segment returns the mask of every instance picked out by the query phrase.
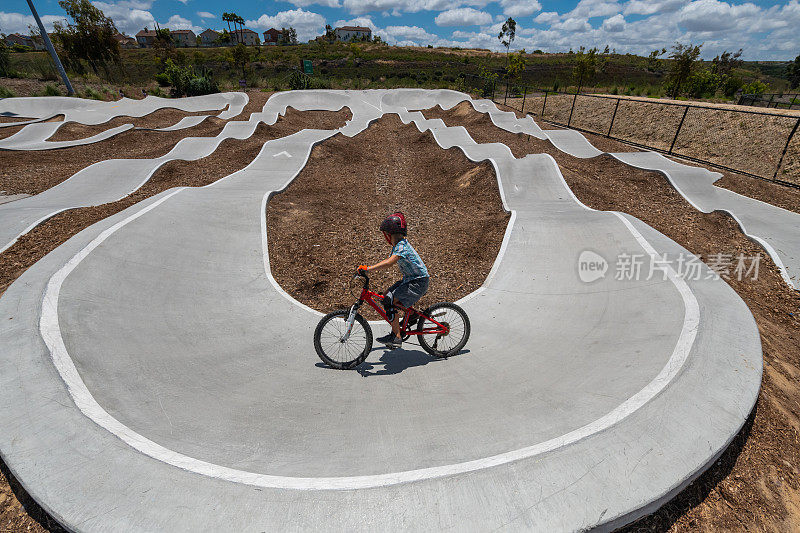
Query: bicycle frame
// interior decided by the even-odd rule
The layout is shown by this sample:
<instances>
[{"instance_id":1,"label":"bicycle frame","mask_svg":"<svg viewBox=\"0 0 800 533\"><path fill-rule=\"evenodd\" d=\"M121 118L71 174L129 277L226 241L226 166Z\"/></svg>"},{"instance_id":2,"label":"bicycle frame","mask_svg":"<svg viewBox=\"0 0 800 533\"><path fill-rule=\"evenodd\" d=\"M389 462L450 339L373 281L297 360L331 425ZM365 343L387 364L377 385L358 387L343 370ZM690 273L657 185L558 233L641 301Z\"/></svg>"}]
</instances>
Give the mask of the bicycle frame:
<instances>
[{"instance_id":1,"label":"bicycle frame","mask_svg":"<svg viewBox=\"0 0 800 533\"><path fill-rule=\"evenodd\" d=\"M412 335L425 335L432 334L442 336L449 333L449 327L440 323L431 317L425 315L411 307L404 307L399 304L394 304L397 309L404 312L404 317L400 324L400 332L402 338ZM391 323L380 302L384 299L381 294L369 290L369 277L362 273L359 275L364 278L365 282L361 292L357 303L351 308L351 312L356 311L365 302L373 308L386 322ZM409 320L415 313L426 321L431 323L431 327L423 327L422 329L410 330L407 329Z\"/></svg>"}]
</instances>

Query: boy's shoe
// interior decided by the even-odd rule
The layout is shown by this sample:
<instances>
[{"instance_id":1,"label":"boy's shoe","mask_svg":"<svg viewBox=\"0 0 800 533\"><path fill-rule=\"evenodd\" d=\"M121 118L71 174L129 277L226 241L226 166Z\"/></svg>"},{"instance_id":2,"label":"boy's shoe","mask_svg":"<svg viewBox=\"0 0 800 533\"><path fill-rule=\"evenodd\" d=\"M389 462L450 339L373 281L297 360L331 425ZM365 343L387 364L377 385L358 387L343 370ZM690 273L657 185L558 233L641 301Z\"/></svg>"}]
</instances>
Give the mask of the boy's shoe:
<instances>
[{"instance_id":1,"label":"boy's shoe","mask_svg":"<svg viewBox=\"0 0 800 533\"><path fill-rule=\"evenodd\" d=\"M397 348L402 345L402 341L399 337L395 337L393 333L390 333L387 335L376 339L376 341L385 345L391 348Z\"/></svg>"}]
</instances>

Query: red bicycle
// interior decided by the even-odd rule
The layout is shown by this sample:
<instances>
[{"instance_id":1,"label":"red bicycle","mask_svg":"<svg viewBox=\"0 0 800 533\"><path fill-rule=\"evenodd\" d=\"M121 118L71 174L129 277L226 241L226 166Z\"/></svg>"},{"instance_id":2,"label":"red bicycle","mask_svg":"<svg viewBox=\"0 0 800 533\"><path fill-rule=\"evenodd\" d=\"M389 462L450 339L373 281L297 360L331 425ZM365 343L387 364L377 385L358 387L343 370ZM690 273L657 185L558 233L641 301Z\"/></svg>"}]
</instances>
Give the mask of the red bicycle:
<instances>
[{"instance_id":1,"label":"red bicycle","mask_svg":"<svg viewBox=\"0 0 800 533\"><path fill-rule=\"evenodd\" d=\"M365 280L357 302L348 309L337 310L324 316L317 325L314 335L314 343L317 354L324 363L336 369L352 369L364 362L372 348L373 337L370 325L357 310L366 302L385 320L389 322L387 315L382 306L383 295L369 290L369 277L361 270L353 279L361 277ZM433 305L421 312L409 307L395 306L404 314L400 322L401 338L405 341L415 335L418 339L421 347L427 352L435 357L444 358L454 355L466 346L470 333L470 324L468 316L460 306L450 302L441 302Z\"/></svg>"}]
</instances>

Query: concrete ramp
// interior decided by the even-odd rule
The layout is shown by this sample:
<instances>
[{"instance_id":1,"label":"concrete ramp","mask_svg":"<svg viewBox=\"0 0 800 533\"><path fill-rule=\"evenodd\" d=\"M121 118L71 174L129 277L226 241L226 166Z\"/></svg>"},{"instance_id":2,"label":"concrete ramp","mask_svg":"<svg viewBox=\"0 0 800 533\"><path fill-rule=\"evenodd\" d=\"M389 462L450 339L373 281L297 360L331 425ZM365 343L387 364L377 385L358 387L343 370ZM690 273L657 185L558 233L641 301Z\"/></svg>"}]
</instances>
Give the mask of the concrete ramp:
<instances>
[{"instance_id":1,"label":"concrete ramp","mask_svg":"<svg viewBox=\"0 0 800 533\"><path fill-rule=\"evenodd\" d=\"M449 128L404 106L405 91L309 91L275 94L259 121L290 106L302 109L351 109L354 119L340 131L308 130L267 142L250 166L206 187L169 190L87 228L28 269L0 299L0 454L27 490L58 521L75 531L314 530L611 530L657 508L712 464L744 424L758 393L762 368L760 340L752 315L737 294L720 279L684 279L657 258L687 251L630 215L589 210L572 195L552 158L544 154L515 159L505 144L476 144L464 128ZM311 337L320 315L297 303L276 285L270 273L265 215L270 196L286 187L303 168L314 145L337 134L353 136L387 112L432 133L441 148L458 147L473 161L489 161L495 168L504 205L512 214L499 256L483 286L460 302L470 316L473 332L464 354L436 361L410 347L383 356L422 362L387 375L319 368ZM649 278L615 276L614 258L636 254ZM436 102L437 90L423 96Z\"/></svg>"}]
</instances>

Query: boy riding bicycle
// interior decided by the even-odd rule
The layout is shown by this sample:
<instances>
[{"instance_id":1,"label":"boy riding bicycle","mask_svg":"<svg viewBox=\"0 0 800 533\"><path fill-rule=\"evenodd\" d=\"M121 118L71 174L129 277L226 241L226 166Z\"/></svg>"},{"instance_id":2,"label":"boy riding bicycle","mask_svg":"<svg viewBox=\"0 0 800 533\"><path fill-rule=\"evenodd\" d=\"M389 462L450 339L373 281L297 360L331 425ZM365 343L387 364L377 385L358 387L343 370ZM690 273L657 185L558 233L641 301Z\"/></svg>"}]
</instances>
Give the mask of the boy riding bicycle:
<instances>
[{"instance_id":1,"label":"boy riding bicycle","mask_svg":"<svg viewBox=\"0 0 800 533\"><path fill-rule=\"evenodd\" d=\"M392 246L392 250L388 258L372 266L362 265L357 270L367 272L381 270L397 264L403 274L403 278L391 286L385 294L383 304L392 327L392 331L387 335L376 340L391 348L396 348L401 346L399 315L396 311L396 303L405 307L411 307L427 292L429 284L429 275L426 267L418 254L406 239L407 231L405 216L400 212L396 212L388 216L380 225L380 229L388 243Z\"/></svg>"}]
</instances>

